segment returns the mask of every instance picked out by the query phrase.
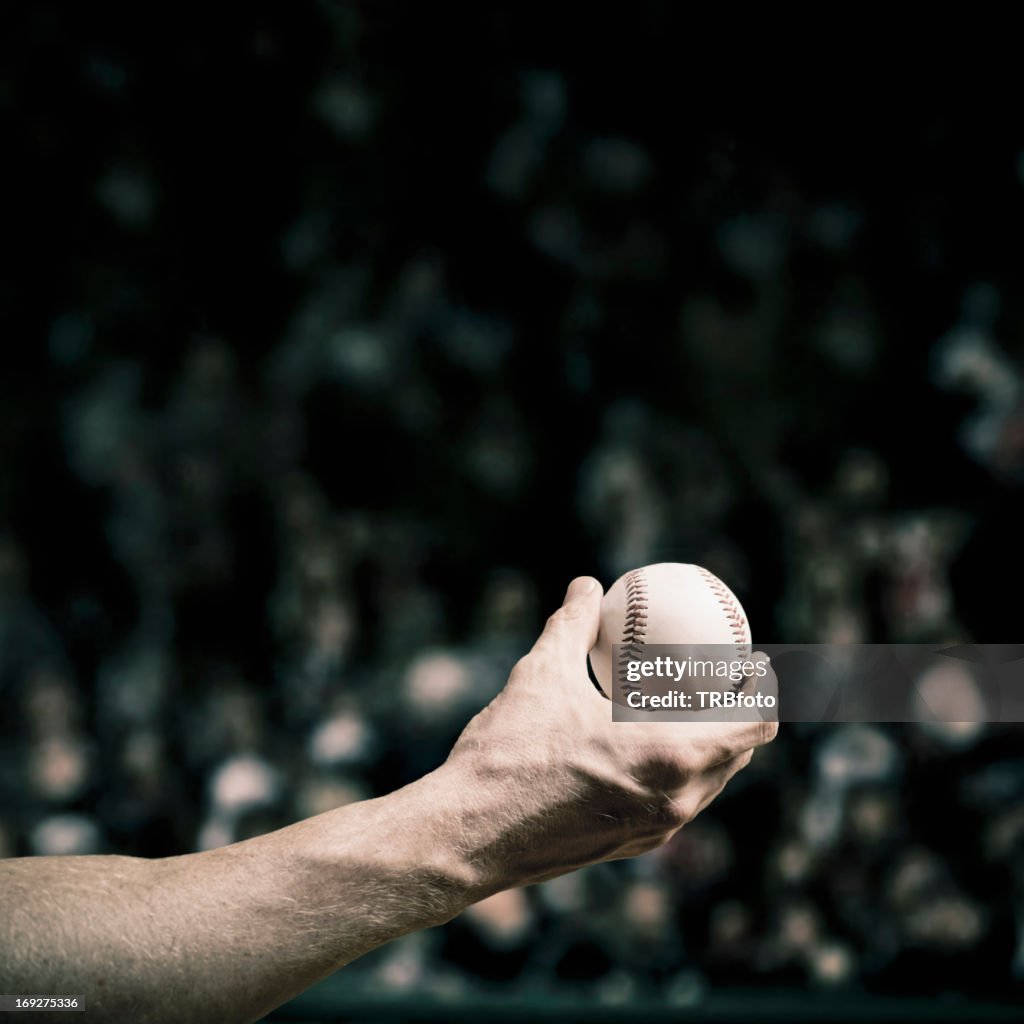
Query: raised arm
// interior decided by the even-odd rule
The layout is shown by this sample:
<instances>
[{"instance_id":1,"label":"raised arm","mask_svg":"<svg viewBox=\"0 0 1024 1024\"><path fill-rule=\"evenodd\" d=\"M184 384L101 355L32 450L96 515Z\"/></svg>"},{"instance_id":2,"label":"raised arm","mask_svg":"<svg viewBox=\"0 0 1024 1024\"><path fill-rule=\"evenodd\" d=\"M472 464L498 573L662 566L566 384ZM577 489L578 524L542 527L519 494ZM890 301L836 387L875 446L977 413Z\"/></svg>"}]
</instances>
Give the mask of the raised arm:
<instances>
[{"instance_id":1,"label":"raised arm","mask_svg":"<svg viewBox=\"0 0 1024 1024\"><path fill-rule=\"evenodd\" d=\"M503 692L469 724L443 767L389 796L343 807L267 835L209 852L151 861L117 857L30 858L0 861L0 993L81 994L92 1020L251 1022L354 958L407 932L444 923L478 900L501 889L547 879L595 861L636 855L657 846L695 816L750 759L753 748L775 736L775 723L612 723L608 703L589 683L584 659L596 636L601 592L595 580L577 579L530 654L518 664Z\"/></svg>"}]
</instances>

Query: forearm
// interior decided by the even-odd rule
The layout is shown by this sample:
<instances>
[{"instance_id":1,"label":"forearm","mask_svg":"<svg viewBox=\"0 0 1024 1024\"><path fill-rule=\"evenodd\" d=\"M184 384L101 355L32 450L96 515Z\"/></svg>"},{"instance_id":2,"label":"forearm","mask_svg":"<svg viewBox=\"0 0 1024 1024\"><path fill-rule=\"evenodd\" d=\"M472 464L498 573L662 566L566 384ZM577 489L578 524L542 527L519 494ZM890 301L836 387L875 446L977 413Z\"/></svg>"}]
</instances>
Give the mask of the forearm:
<instances>
[{"instance_id":1,"label":"forearm","mask_svg":"<svg viewBox=\"0 0 1024 1024\"><path fill-rule=\"evenodd\" d=\"M92 1020L179 1021L250 1021L369 950L403 934L447 921L485 891L460 850L457 818L451 810L451 779L436 773L387 797L346 807L262 837L206 853L152 861L110 857L40 858L0 861L0 991L10 993L73 993L83 996Z\"/></svg>"}]
</instances>

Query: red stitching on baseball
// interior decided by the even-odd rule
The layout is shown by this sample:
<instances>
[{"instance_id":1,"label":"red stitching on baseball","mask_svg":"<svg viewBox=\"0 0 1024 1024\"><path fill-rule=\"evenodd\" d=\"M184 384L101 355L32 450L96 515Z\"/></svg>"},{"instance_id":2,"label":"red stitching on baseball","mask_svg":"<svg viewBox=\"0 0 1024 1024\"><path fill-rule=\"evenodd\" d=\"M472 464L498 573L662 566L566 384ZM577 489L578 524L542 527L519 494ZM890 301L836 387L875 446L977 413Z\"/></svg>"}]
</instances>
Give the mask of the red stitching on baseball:
<instances>
[{"instance_id":1,"label":"red stitching on baseball","mask_svg":"<svg viewBox=\"0 0 1024 1024\"><path fill-rule=\"evenodd\" d=\"M620 667L624 672L629 661L641 657L646 635L648 606L647 601L648 592L646 579L641 570L634 570L624 577L624 586L626 594L626 606L622 641L624 646L619 655Z\"/></svg>"},{"instance_id":2,"label":"red stitching on baseball","mask_svg":"<svg viewBox=\"0 0 1024 1024\"><path fill-rule=\"evenodd\" d=\"M719 579L703 567L698 567L698 570L716 596L731 627L734 641L740 655L746 658L749 642L744 614L729 591Z\"/></svg>"}]
</instances>

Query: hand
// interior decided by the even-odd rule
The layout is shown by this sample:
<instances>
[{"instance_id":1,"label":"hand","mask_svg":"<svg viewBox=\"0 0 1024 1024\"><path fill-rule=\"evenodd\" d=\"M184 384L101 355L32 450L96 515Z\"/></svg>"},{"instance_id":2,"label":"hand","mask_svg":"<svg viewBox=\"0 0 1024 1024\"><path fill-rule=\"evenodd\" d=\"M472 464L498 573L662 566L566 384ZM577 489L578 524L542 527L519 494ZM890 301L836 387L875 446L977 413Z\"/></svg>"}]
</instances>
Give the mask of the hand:
<instances>
[{"instance_id":1,"label":"hand","mask_svg":"<svg viewBox=\"0 0 1024 1024\"><path fill-rule=\"evenodd\" d=\"M773 739L779 726L773 721L729 719L719 712L716 722L612 722L611 703L591 685L585 659L596 640L602 591L596 580L584 577L572 581L561 608L553 614L531 652L516 665L504 690L469 723L440 772L457 791L464 849L480 881L481 894L550 878L593 862L636 856L664 843L708 805L736 772L748 764L755 748ZM775 685L769 669L768 685Z\"/></svg>"}]
</instances>

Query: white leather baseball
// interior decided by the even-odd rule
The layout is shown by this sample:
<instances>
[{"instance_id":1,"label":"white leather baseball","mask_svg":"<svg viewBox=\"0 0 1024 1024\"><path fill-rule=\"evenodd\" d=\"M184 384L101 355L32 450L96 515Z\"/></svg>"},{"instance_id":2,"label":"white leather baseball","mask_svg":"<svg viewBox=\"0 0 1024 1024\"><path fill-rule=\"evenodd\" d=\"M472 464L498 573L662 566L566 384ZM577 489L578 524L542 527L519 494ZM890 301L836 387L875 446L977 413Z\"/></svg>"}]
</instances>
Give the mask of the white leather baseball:
<instances>
[{"instance_id":1,"label":"white leather baseball","mask_svg":"<svg viewBox=\"0 0 1024 1024\"><path fill-rule=\"evenodd\" d=\"M596 644L589 654L593 673L606 695L612 694L613 644L625 645L619 656L629 659L642 659L644 644L696 645L732 645L736 651L729 655L740 661L751 657L751 633L745 612L733 593L718 577L697 564L660 563L633 570L623 575L607 592L602 601L600 630Z\"/></svg>"}]
</instances>

